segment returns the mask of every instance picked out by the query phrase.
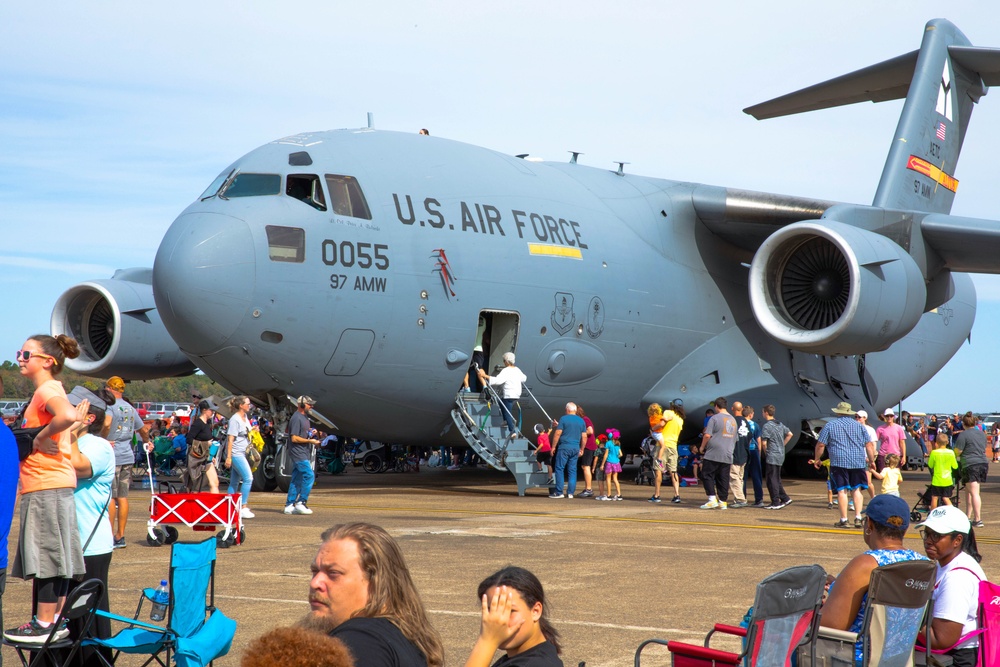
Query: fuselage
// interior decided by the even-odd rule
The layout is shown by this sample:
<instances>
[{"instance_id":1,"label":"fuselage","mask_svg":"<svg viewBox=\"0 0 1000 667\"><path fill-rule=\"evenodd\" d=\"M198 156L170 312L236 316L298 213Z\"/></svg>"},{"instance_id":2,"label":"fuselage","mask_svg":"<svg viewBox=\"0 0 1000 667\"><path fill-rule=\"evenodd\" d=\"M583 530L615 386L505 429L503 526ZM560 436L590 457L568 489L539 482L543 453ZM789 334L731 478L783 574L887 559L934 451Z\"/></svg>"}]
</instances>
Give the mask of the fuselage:
<instances>
[{"instance_id":1,"label":"fuselage","mask_svg":"<svg viewBox=\"0 0 1000 667\"><path fill-rule=\"evenodd\" d=\"M153 287L157 308L171 337L198 368L233 391L253 395L311 394L343 433L391 442L433 444L449 429L451 409L485 329L488 373L500 364L501 353L513 350L531 391L550 416L559 417L567 400L583 405L598 426L638 435L645 423L644 405L682 398L697 428L708 403L721 394L757 406L773 403L793 430L805 419L824 416L840 399L879 408L893 405L935 375L967 337L975 314L975 295L967 275L952 276L953 297L890 349L860 357L829 358L792 352L766 336L756 324L747 296L747 267L753 255L722 240L700 223L691 199L707 186L629 175L572 163L538 163L439 138L370 130L345 130L299 135L265 145L235 162L169 229L155 258ZM541 410L527 397L521 401L525 425L545 421Z\"/></svg>"}]
</instances>

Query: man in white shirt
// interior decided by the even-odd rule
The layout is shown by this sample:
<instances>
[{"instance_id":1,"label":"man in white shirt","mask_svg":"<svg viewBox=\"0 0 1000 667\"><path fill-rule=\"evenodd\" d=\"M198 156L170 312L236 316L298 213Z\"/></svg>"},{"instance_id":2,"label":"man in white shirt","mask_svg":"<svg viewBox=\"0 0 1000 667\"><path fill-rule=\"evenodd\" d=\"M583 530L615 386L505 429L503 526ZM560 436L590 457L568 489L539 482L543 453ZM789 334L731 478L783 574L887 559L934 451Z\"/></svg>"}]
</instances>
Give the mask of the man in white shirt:
<instances>
[{"instance_id":1,"label":"man in white shirt","mask_svg":"<svg viewBox=\"0 0 1000 667\"><path fill-rule=\"evenodd\" d=\"M503 415L511 438L517 437L517 428L513 414L515 402L521 397L523 383L527 381L526 375L515 366L515 356L513 352L507 352L502 356L505 367L495 376L491 378L482 369L478 369L478 375L484 384L488 382L491 386L501 386L500 395Z\"/></svg>"}]
</instances>

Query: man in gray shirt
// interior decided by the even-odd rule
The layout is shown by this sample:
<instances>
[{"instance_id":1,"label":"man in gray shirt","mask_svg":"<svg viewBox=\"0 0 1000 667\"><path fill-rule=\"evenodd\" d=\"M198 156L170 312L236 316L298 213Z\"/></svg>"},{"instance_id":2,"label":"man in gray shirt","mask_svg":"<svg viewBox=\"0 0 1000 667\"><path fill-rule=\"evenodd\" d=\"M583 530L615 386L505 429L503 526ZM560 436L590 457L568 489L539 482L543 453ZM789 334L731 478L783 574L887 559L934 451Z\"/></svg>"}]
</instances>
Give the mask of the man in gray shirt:
<instances>
[{"instance_id":1,"label":"man in gray shirt","mask_svg":"<svg viewBox=\"0 0 1000 667\"><path fill-rule=\"evenodd\" d=\"M151 448L149 430L134 407L122 397L126 384L121 377L113 376L106 382L106 387L115 398L115 402L107 407L111 418L108 440L113 442L116 471L112 486L112 498L108 506L114 539L114 549L126 547L124 533L128 518L129 510L128 497L135 454L133 450L133 435L137 433L148 450Z\"/></svg>"},{"instance_id":2,"label":"man in gray shirt","mask_svg":"<svg viewBox=\"0 0 1000 667\"><path fill-rule=\"evenodd\" d=\"M700 507L703 509L727 509L731 470L737 434L737 423L734 417L727 412L728 402L726 398L720 397L715 401L716 413L709 420L705 428L701 447L703 454L702 476L708 501Z\"/></svg>"},{"instance_id":3,"label":"man in gray shirt","mask_svg":"<svg viewBox=\"0 0 1000 667\"><path fill-rule=\"evenodd\" d=\"M288 452L293 468L284 510L284 514L311 514L314 512L306 504L316 476L312 467L312 451L314 445L319 444L319 440L310 436L311 425L306 413L315 405L315 400L308 396L300 396L297 403L297 411L292 416L289 423L289 435Z\"/></svg>"}]
</instances>

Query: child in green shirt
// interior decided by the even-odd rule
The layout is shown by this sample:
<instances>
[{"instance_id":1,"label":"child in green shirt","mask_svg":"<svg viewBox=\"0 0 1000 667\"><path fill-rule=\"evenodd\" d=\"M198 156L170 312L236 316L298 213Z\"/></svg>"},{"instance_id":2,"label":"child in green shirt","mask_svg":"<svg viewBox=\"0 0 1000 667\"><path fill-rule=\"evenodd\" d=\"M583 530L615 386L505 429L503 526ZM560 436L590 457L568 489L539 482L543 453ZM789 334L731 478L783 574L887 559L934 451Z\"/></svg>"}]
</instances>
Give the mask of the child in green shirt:
<instances>
[{"instance_id":1,"label":"child in green shirt","mask_svg":"<svg viewBox=\"0 0 1000 667\"><path fill-rule=\"evenodd\" d=\"M954 482L952 471L958 469L958 463L953 450L947 448L949 441L947 433L939 433L935 441L934 449L930 454L927 461L927 466L933 472L930 491L930 506L932 510L938 506L939 499L946 505L952 505L950 498L953 492Z\"/></svg>"}]
</instances>

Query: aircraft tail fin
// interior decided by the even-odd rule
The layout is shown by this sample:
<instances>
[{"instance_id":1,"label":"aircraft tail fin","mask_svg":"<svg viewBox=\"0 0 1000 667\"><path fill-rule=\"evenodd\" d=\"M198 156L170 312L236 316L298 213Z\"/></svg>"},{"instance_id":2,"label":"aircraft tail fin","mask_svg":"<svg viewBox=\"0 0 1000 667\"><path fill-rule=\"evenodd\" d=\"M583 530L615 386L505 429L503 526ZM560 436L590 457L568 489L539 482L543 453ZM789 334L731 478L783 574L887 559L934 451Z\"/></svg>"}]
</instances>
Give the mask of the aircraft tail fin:
<instances>
[{"instance_id":1,"label":"aircraft tail fin","mask_svg":"<svg viewBox=\"0 0 1000 667\"><path fill-rule=\"evenodd\" d=\"M877 102L906 98L873 204L878 207L945 213L950 212L958 184L954 173L974 104L986 93L989 86L1000 85L1000 49L973 47L965 36L948 20L936 19L927 23L921 46L918 50L743 110L759 120L866 101Z\"/></svg>"}]
</instances>

